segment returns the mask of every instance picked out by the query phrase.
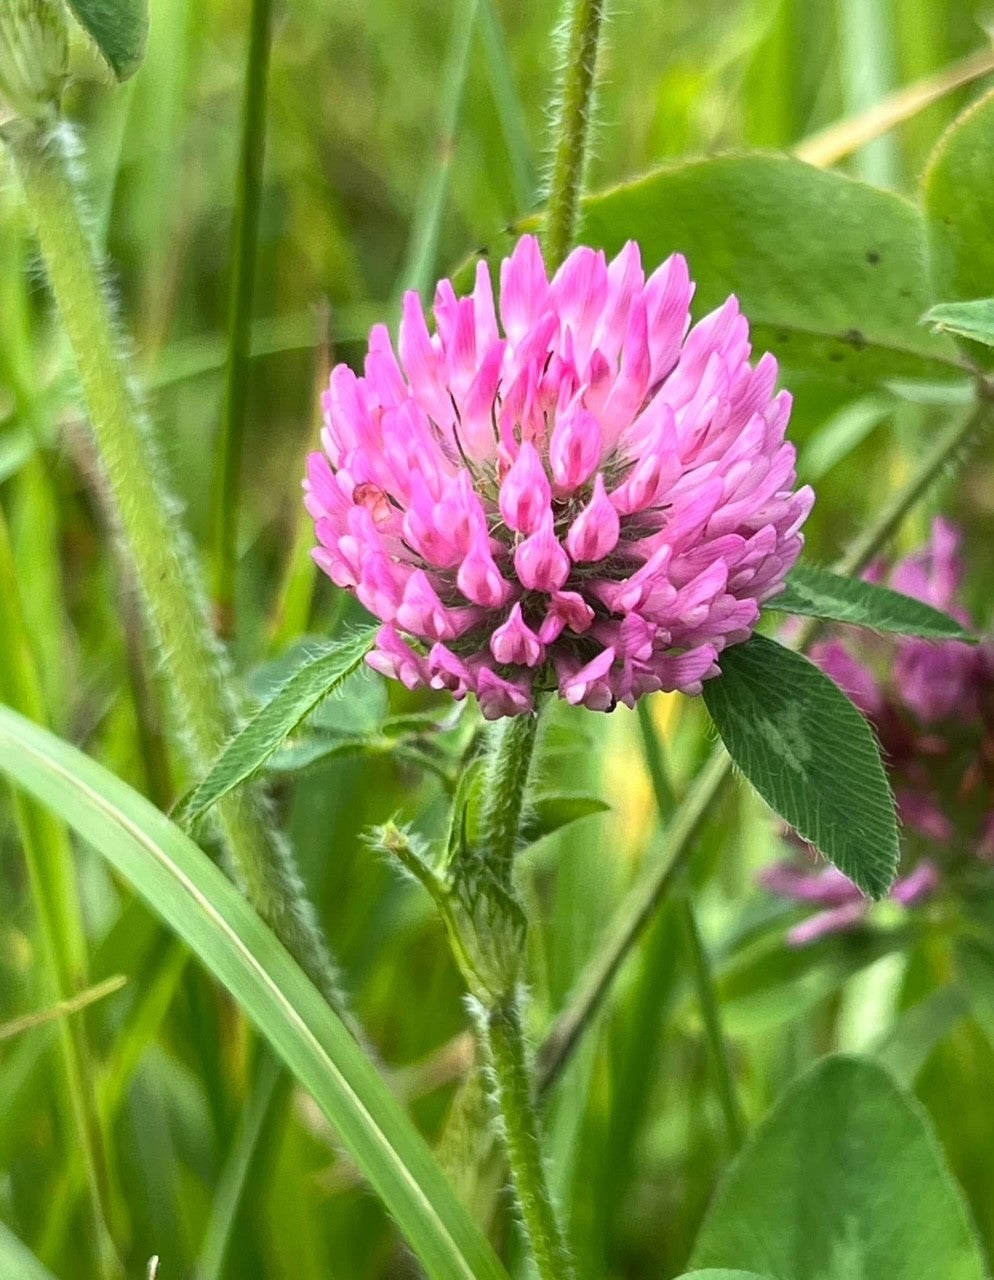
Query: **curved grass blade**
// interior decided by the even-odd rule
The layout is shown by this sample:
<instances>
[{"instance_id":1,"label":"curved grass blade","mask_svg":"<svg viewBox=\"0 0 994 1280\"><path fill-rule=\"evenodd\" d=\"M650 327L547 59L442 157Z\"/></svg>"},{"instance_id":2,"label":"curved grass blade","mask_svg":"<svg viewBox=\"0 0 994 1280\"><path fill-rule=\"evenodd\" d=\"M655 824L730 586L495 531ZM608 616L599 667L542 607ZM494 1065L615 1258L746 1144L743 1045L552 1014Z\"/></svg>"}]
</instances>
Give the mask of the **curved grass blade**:
<instances>
[{"instance_id":1,"label":"curved grass blade","mask_svg":"<svg viewBox=\"0 0 994 1280\"><path fill-rule=\"evenodd\" d=\"M230 882L183 832L134 790L68 744L5 707L0 707L0 769L41 803L57 811L144 898L154 912L187 943L204 966L225 986L338 1132L344 1146L388 1208L432 1280L507 1280L506 1272L449 1187L431 1152L340 1020L267 927Z\"/></svg>"},{"instance_id":2,"label":"curved grass blade","mask_svg":"<svg viewBox=\"0 0 994 1280\"><path fill-rule=\"evenodd\" d=\"M974 643L976 638L969 630L949 615L905 594L861 579L848 577L815 566L799 565L789 574L784 591L769 601L767 607L775 611L861 626L876 630L936 640L954 640Z\"/></svg>"},{"instance_id":3,"label":"curved grass blade","mask_svg":"<svg viewBox=\"0 0 994 1280\"><path fill-rule=\"evenodd\" d=\"M374 643L376 628L367 628L347 641L333 641L312 649L276 690L271 699L229 740L207 775L178 805L174 815L177 822L189 828L223 797L258 771L293 731L320 702L335 691L361 664Z\"/></svg>"},{"instance_id":4,"label":"curved grass blade","mask_svg":"<svg viewBox=\"0 0 994 1280\"><path fill-rule=\"evenodd\" d=\"M6 1225L0 1222L0 1280L54 1280L53 1276L43 1265L11 1231Z\"/></svg>"}]
</instances>

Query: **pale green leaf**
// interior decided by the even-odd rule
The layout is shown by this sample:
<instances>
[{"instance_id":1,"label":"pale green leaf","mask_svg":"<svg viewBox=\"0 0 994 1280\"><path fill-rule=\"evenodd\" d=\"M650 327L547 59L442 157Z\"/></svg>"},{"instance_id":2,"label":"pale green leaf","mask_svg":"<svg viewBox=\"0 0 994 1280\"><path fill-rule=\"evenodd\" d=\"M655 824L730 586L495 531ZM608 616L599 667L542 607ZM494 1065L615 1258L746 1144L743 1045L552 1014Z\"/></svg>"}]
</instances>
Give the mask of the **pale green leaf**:
<instances>
[{"instance_id":1,"label":"pale green leaf","mask_svg":"<svg viewBox=\"0 0 994 1280\"><path fill-rule=\"evenodd\" d=\"M491 1249L450 1190L432 1154L343 1024L260 918L210 859L178 828L144 798L78 750L8 709L0 706L0 767L14 782L57 813L84 838L186 944L234 998L337 1131L343 1145L387 1207L430 1276L445 1280L507 1280Z\"/></svg>"},{"instance_id":2,"label":"pale green leaf","mask_svg":"<svg viewBox=\"0 0 994 1280\"><path fill-rule=\"evenodd\" d=\"M959 363L954 343L924 330L918 320L935 296L929 292L925 225L919 209L901 197L788 157L759 152L725 155L668 166L588 198L583 205L580 241L615 254L629 238L639 242L645 266L652 270L674 252L684 253L697 286L693 310L699 317L736 294L751 325L754 349L770 349L790 371L817 373L861 387L898 377L948 377ZM528 220L511 229L514 236L539 224ZM491 248L491 257L508 246L507 240Z\"/></svg>"},{"instance_id":3,"label":"pale green leaf","mask_svg":"<svg viewBox=\"0 0 994 1280\"><path fill-rule=\"evenodd\" d=\"M990 234L994 219L994 186L991 182L991 157L994 152L994 91L990 91L960 115L940 139L931 156L922 181L923 206L929 221L930 260L935 296L945 300L969 300L994 296L994 240Z\"/></svg>"},{"instance_id":4,"label":"pale green leaf","mask_svg":"<svg viewBox=\"0 0 994 1280\"><path fill-rule=\"evenodd\" d=\"M872 1046L878 1062L903 1086L911 1088L937 1045L948 1037L969 1014L969 1003L966 993L953 983L937 987L917 1003L900 1013L899 1017Z\"/></svg>"},{"instance_id":5,"label":"pale green leaf","mask_svg":"<svg viewBox=\"0 0 994 1280\"><path fill-rule=\"evenodd\" d=\"M819 427L816 433L800 445L798 459L798 474L806 482L815 484L864 442L880 424L893 414L896 401L892 395L874 392L847 403Z\"/></svg>"},{"instance_id":6,"label":"pale green leaf","mask_svg":"<svg viewBox=\"0 0 994 1280\"><path fill-rule=\"evenodd\" d=\"M957 640L970 642L976 639L969 630L949 615L902 593L859 579L846 577L816 566L798 564L788 576L784 591L769 601L767 607L784 613L807 616L871 628L876 630L939 640Z\"/></svg>"},{"instance_id":7,"label":"pale green leaf","mask_svg":"<svg viewBox=\"0 0 994 1280\"><path fill-rule=\"evenodd\" d=\"M824 1060L791 1086L729 1170L706 1217L691 1258L695 1266L743 1265L783 1280L987 1280L988 1272L963 1198L952 1177L923 1107L912 1097L902 1092L885 1072L867 1059L832 1058Z\"/></svg>"},{"instance_id":8,"label":"pale green leaf","mask_svg":"<svg viewBox=\"0 0 994 1280\"><path fill-rule=\"evenodd\" d=\"M54 1280L53 1276L43 1265L13 1233L6 1225L0 1222L0 1280Z\"/></svg>"},{"instance_id":9,"label":"pale green leaf","mask_svg":"<svg viewBox=\"0 0 994 1280\"><path fill-rule=\"evenodd\" d=\"M720 657L721 677L704 683L705 703L733 761L772 808L867 893L882 898L893 881L899 858L898 832L893 799L870 726L834 682L806 658L759 634L728 649Z\"/></svg>"},{"instance_id":10,"label":"pale green leaf","mask_svg":"<svg viewBox=\"0 0 994 1280\"><path fill-rule=\"evenodd\" d=\"M968 301L936 304L923 316L923 323L931 324L936 330L981 343L988 347L994 347L994 298L984 298Z\"/></svg>"},{"instance_id":11,"label":"pale green leaf","mask_svg":"<svg viewBox=\"0 0 994 1280\"><path fill-rule=\"evenodd\" d=\"M773 1280L768 1276L761 1276L757 1273L752 1271L721 1269L709 1269L711 1268L683 1274L678 1280Z\"/></svg>"}]
</instances>

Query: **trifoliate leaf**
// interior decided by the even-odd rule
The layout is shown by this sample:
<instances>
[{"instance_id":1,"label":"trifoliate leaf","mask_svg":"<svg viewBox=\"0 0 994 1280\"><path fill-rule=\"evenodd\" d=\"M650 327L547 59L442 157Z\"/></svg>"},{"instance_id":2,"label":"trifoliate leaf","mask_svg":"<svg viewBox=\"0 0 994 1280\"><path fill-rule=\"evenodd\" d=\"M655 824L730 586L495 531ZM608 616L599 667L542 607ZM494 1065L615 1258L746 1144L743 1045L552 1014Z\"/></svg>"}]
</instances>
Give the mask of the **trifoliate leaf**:
<instances>
[{"instance_id":1,"label":"trifoliate leaf","mask_svg":"<svg viewBox=\"0 0 994 1280\"><path fill-rule=\"evenodd\" d=\"M870 725L831 679L806 658L759 634L726 650L720 657L721 677L705 682L703 698L734 763L773 809L874 899L884 896L894 880L899 856L898 832L894 802Z\"/></svg>"}]
</instances>

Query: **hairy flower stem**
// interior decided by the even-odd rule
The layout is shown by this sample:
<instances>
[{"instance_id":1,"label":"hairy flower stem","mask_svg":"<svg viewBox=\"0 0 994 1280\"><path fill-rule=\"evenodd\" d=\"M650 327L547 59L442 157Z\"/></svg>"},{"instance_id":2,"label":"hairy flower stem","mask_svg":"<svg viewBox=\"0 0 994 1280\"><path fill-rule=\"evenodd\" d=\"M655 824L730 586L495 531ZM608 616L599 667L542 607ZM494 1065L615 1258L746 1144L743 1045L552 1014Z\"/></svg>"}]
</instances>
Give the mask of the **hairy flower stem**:
<instances>
[{"instance_id":1,"label":"hairy flower stem","mask_svg":"<svg viewBox=\"0 0 994 1280\"><path fill-rule=\"evenodd\" d=\"M593 95L596 81L599 41L608 0L573 0L566 22L567 36L564 51L558 100L555 147L549 185L544 236L545 255L550 271L554 271L561 263L573 245L586 160Z\"/></svg>"},{"instance_id":2,"label":"hairy flower stem","mask_svg":"<svg viewBox=\"0 0 994 1280\"><path fill-rule=\"evenodd\" d=\"M495 929L485 950L487 979L468 974L473 993L479 1033L492 1077L496 1102L500 1111L507 1156L520 1215L540 1280L568 1280L573 1272L547 1184L542 1157L540 1122L533 1103L534 1088L528 1065L522 1022L522 998L518 979L523 947L523 933L507 935ZM495 915L505 913L507 900L514 900L513 861L520 834L538 728L538 715L522 715L501 720L492 728L480 838L492 882L484 879L479 889L483 898L490 894Z\"/></svg>"},{"instance_id":3,"label":"hairy flower stem","mask_svg":"<svg viewBox=\"0 0 994 1280\"><path fill-rule=\"evenodd\" d=\"M544 1096L552 1087L603 1004L618 973L681 874L695 846L696 837L702 825L720 799L732 775L731 761L723 751L716 752L673 814L666 835L666 857L655 861L633 886L605 930L605 941L580 974L569 1002L553 1024L539 1052L537 1087ZM964 456L994 425L994 386L987 380L977 383L977 403L970 416L946 429L913 473L835 566L838 573L856 575L881 551L906 517L945 469ZM804 627L798 647L805 648L815 639L823 623L810 618Z\"/></svg>"},{"instance_id":4,"label":"hairy flower stem","mask_svg":"<svg viewBox=\"0 0 994 1280\"><path fill-rule=\"evenodd\" d=\"M532 1099L532 1083L527 1064L518 996L513 993L480 1012L480 1027L503 1121L504 1138L518 1207L540 1280L570 1280L574 1272L556 1216L546 1179L539 1134L539 1121Z\"/></svg>"},{"instance_id":5,"label":"hairy flower stem","mask_svg":"<svg viewBox=\"0 0 994 1280\"><path fill-rule=\"evenodd\" d=\"M513 858L519 834L528 780L538 729L538 715L525 714L500 720L491 730L490 752L485 785L485 804L481 826L482 842L504 887L510 890Z\"/></svg>"},{"instance_id":6,"label":"hairy flower stem","mask_svg":"<svg viewBox=\"0 0 994 1280\"><path fill-rule=\"evenodd\" d=\"M124 545L132 559L150 624L175 701L189 764L197 774L205 771L238 723L225 655L213 639L194 556L178 515L178 505L164 485L151 432L129 373L71 169L67 134L16 123L4 131L34 222L52 290L75 355L83 391ZM226 796L216 807L221 833L251 902L331 1003L342 1006L337 980L313 911L294 868L290 851L275 829L263 797L249 788Z\"/></svg>"}]
</instances>

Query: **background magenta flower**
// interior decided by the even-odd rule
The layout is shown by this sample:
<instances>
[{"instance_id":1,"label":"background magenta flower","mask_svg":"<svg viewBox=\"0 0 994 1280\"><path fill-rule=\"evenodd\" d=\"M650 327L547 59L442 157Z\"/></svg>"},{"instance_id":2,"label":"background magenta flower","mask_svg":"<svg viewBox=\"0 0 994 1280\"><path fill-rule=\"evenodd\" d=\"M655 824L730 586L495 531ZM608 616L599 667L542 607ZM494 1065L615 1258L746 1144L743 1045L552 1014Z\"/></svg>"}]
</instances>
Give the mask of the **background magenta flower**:
<instances>
[{"instance_id":1,"label":"background magenta flower","mask_svg":"<svg viewBox=\"0 0 994 1280\"><path fill-rule=\"evenodd\" d=\"M935 856L941 855L946 868L959 857L994 860L994 647L989 642L976 646L953 640L938 643L912 637L884 638L841 628L812 648L811 657L830 675L874 724L892 780L913 869L895 882L890 898L908 907L933 893L942 880ZM761 884L775 894L822 908L787 935L797 946L860 923L871 905L841 872L813 861L807 867L797 859L779 863L762 872ZM964 575L959 555L960 533L948 521L936 518L927 546L897 562L890 571L880 561L864 575L948 612L972 630L975 624L958 600Z\"/></svg>"},{"instance_id":2,"label":"background magenta flower","mask_svg":"<svg viewBox=\"0 0 994 1280\"><path fill-rule=\"evenodd\" d=\"M588 248L576 248L549 282L537 240L525 236L501 266L499 323L487 263L479 263L473 294L460 299L447 279L437 286L432 335L416 294L406 294L396 356L384 326L372 329L363 377L339 364L325 396L324 452L311 455L304 489L320 545L313 554L320 567L384 622L369 665L411 687L445 688L458 699L473 691L488 719L533 710L535 692L554 688L570 702L605 711L659 689L699 692L724 647L749 638L763 602L777 593L802 547L801 526L813 502L810 488L795 489L795 450L784 440L792 399L776 389L777 363L768 355L751 365L748 325L734 298L690 328L691 283L684 258L674 255L646 280L636 244L629 242L613 261Z\"/></svg>"}]
</instances>

